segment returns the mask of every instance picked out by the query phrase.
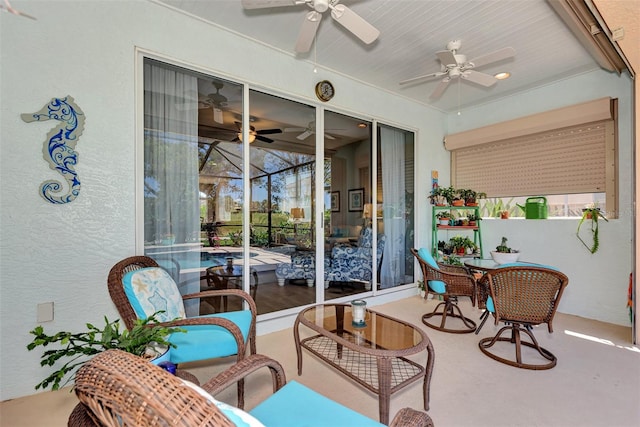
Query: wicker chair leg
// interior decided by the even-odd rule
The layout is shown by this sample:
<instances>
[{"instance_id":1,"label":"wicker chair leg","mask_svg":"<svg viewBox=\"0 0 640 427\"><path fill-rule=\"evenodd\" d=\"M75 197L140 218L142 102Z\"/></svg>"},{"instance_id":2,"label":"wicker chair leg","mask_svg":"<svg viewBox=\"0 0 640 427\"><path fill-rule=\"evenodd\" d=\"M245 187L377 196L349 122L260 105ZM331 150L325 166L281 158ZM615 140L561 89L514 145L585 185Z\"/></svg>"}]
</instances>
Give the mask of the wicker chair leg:
<instances>
[{"instance_id":1,"label":"wicker chair leg","mask_svg":"<svg viewBox=\"0 0 640 427\"><path fill-rule=\"evenodd\" d=\"M434 329L450 333L470 333L476 331L476 323L472 320L464 316L456 303L458 300L450 296L446 301L439 303L435 308L433 312L423 315L422 322L427 326ZM447 317L453 317L461 320L466 328L460 329L453 329L445 327ZM439 326L428 322L427 319L438 316L442 318ZM442 307L442 312L438 311L440 307Z\"/></svg>"},{"instance_id":2,"label":"wicker chair leg","mask_svg":"<svg viewBox=\"0 0 640 427\"><path fill-rule=\"evenodd\" d=\"M502 327L493 338L485 338L480 340L478 345L481 351L486 355L495 360L508 365L524 369L537 370L544 370L553 368L557 363L557 358L550 352L539 345L533 334L528 327L524 327L519 324L516 323ZM497 342L507 342L515 346L516 359L515 361L498 356L487 350ZM522 346L524 346L535 349L539 354L551 362L544 364L531 364L522 362ZM531 342L521 340L520 332L524 332L531 340ZM502 334L507 331L512 333L510 337L501 337Z\"/></svg>"}]
</instances>

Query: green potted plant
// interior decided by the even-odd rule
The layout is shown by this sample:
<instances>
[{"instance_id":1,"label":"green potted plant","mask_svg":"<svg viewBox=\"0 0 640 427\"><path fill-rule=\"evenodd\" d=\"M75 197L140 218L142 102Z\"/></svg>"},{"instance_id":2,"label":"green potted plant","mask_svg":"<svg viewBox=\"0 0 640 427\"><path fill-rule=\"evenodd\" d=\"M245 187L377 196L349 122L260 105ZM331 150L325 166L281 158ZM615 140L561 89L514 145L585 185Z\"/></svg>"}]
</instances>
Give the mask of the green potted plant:
<instances>
[{"instance_id":1,"label":"green potted plant","mask_svg":"<svg viewBox=\"0 0 640 427\"><path fill-rule=\"evenodd\" d=\"M443 211L436 214L437 219L438 218L440 225L449 225L450 223L451 216L450 212L446 211Z\"/></svg>"},{"instance_id":2,"label":"green potted plant","mask_svg":"<svg viewBox=\"0 0 640 427\"><path fill-rule=\"evenodd\" d=\"M87 361L87 356L92 356L108 349L119 349L143 357L152 359L162 354L175 345L167 341L168 335L178 332L186 332L186 329L165 327L158 324L155 316L162 312L158 312L144 320L139 319L131 330L124 329L120 330L119 319L111 322L105 317L105 327L101 329L89 323L86 324L87 332L73 333L64 331L58 332L53 335L47 335L41 325L28 332L34 336L33 341L26 346L30 351L39 346L46 347L51 344L60 344L59 348L44 351L41 357L41 366L53 366L61 360L67 360L64 364L35 386L36 390L41 387L45 390L50 384L52 390L56 390L68 383L73 376L69 377L65 382L61 384L64 377Z\"/></svg>"},{"instance_id":3,"label":"green potted plant","mask_svg":"<svg viewBox=\"0 0 640 427\"><path fill-rule=\"evenodd\" d=\"M598 219L601 218L607 222L608 220L597 205L598 204L593 204L586 207L582 210L583 214L578 224L576 234L578 238L587 249L593 254L599 249L599 230ZM590 247L580 235L580 231L582 224L587 220L591 220L591 232L592 242Z\"/></svg>"},{"instance_id":4,"label":"green potted plant","mask_svg":"<svg viewBox=\"0 0 640 427\"><path fill-rule=\"evenodd\" d=\"M478 192L472 189L459 189L458 192L460 196L465 202L465 206L478 206L477 200L481 198L486 198L486 193Z\"/></svg>"},{"instance_id":5,"label":"green potted plant","mask_svg":"<svg viewBox=\"0 0 640 427\"><path fill-rule=\"evenodd\" d=\"M447 200L444 193L444 187L433 187L431 193L429 197L432 203L433 204L437 206L445 206L447 202Z\"/></svg>"},{"instance_id":6,"label":"green potted plant","mask_svg":"<svg viewBox=\"0 0 640 427\"><path fill-rule=\"evenodd\" d=\"M441 187L441 194L445 199L448 205L452 206L454 201L455 200L457 196L457 192L455 188L451 186L447 187Z\"/></svg>"},{"instance_id":7,"label":"green potted plant","mask_svg":"<svg viewBox=\"0 0 640 427\"><path fill-rule=\"evenodd\" d=\"M455 236L450 239L449 245L454 249L454 253L460 255L464 255L468 249L472 252L475 250L476 246L474 242L467 237L459 236Z\"/></svg>"},{"instance_id":8,"label":"green potted plant","mask_svg":"<svg viewBox=\"0 0 640 427\"><path fill-rule=\"evenodd\" d=\"M507 244L508 239L502 236L500 245L497 246L495 251L491 251L491 255L495 262L499 264L512 263L518 261L520 253L516 250L511 249Z\"/></svg>"},{"instance_id":9,"label":"green potted plant","mask_svg":"<svg viewBox=\"0 0 640 427\"><path fill-rule=\"evenodd\" d=\"M470 213L467 217L470 226L476 226L478 221L479 221L482 219L480 215L476 215L475 213Z\"/></svg>"}]
</instances>

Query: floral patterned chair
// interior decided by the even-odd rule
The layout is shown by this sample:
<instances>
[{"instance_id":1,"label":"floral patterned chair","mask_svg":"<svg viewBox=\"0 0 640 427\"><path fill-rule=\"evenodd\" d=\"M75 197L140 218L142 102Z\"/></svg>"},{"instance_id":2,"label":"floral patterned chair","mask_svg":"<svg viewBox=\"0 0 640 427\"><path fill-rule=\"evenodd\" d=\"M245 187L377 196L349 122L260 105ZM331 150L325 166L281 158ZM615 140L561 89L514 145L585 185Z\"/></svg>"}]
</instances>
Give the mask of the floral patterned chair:
<instances>
[{"instance_id":1,"label":"floral patterned chair","mask_svg":"<svg viewBox=\"0 0 640 427\"><path fill-rule=\"evenodd\" d=\"M328 288L330 282L347 282L356 281L365 282L365 288L370 289L373 276L371 259L373 255L373 232L371 228L367 227L363 231L359 239L359 245L354 247L348 246L337 245L332 249L331 258L325 258L325 288ZM379 234L377 240L376 262L377 270L379 270L384 252L385 238L384 234Z\"/></svg>"},{"instance_id":2,"label":"floral patterned chair","mask_svg":"<svg viewBox=\"0 0 640 427\"><path fill-rule=\"evenodd\" d=\"M314 252L304 253L297 252L291 255L291 263L281 263L277 265L275 273L278 281L278 286L284 286L286 279L294 280L297 279L305 279L308 287L314 287L315 271L315 256Z\"/></svg>"}]
</instances>

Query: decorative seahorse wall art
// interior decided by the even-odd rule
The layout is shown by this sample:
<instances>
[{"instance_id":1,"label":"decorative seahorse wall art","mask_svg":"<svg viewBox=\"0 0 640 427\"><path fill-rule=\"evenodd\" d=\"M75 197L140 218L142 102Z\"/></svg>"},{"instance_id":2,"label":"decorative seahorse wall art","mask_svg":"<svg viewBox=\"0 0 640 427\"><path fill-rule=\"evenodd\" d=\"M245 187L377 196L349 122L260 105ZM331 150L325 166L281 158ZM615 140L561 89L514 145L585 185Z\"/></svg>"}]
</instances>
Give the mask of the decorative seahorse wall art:
<instances>
[{"instance_id":1,"label":"decorative seahorse wall art","mask_svg":"<svg viewBox=\"0 0 640 427\"><path fill-rule=\"evenodd\" d=\"M64 204L75 200L80 191L80 181L75 170L78 160L78 156L74 149L84 128L85 116L70 95L63 98L54 98L38 111L21 115L22 120L28 123L36 121L56 120L61 122L49 131L43 147L43 157L49 164L50 168L60 173L68 183L68 191L65 195L55 194L63 191L63 185L60 181L49 180L42 183L40 187L40 195L46 200L54 204Z\"/></svg>"}]
</instances>

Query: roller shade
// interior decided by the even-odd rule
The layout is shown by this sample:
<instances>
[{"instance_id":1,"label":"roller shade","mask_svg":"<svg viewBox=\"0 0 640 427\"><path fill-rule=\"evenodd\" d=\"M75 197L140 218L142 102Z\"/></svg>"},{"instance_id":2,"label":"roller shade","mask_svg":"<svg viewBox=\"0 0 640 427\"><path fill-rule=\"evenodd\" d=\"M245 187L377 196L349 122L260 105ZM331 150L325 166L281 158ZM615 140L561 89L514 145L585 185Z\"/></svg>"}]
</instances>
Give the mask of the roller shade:
<instances>
[{"instance_id":1,"label":"roller shade","mask_svg":"<svg viewBox=\"0 0 640 427\"><path fill-rule=\"evenodd\" d=\"M617 171L616 100L604 99L535 115L467 132L465 139L455 140L460 147L451 152L451 183L457 188L470 188L486 193L488 197L503 197L590 193L606 193L608 211L617 206L617 188L616 183ZM545 120L561 127L546 130L549 125ZM505 135L517 135L507 138L499 138ZM576 124L585 120L590 122Z\"/></svg>"},{"instance_id":2,"label":"roller shade","mask_svg":"<svg viewBox=\"0 0 640 427\"><path fill-rule=\"evenodd\" d=\"M592 122L612 119L613 115L610 97L599 99L528 116L446 136L445 141L445 148L450 151L462 148L511 138L515 138Z\"/></svg>"}]
</instances>

